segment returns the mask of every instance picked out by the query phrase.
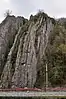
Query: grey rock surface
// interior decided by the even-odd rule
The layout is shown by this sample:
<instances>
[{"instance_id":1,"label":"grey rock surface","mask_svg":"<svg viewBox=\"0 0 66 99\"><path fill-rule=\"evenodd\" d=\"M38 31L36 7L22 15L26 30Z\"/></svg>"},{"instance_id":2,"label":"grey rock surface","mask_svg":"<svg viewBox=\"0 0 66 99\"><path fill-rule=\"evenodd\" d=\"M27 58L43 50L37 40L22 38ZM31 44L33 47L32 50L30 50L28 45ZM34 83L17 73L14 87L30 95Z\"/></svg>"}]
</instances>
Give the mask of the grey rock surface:
<instances>
[{"instance_id":1,"label":"grey rock surface","mask_svg":"<svg viewBox=\"0 0 66 99\"><path fill-rule=\"evenodd\" d=\"M0 84L2 88L6 88L21 87L33 87L37 86L37 84L40 84L40 86L38 87L43 86L44 82L44 79L42 82L42 77L44 78L45 75L43 74L45 71L44 66L42 67L43 63L43 57L45 57L45 51L48 44L48 39L50 34L53 29L54 26L51 19L48 17L46 17L41 15L37 17L37 21L34 22L34 20L31 21L31 20L25 22L29 25L26 28L26 23L24 26L25 19L21 20L23 19L21 17L15 18L16 17L11 17L7 18L6 22L4 24L4 21L2 26L1 24L0 31L0 49L0 68L1 80L1 84ZM11 43L13 44L9 47L8 44L12 44ZM7 51L7 59L6 57L5 59L6 53ZM44 69L42 73L41 69L43 68ZM41 80L41 84L40 82L39 80ZM4 60L6 59L6 61Z\"/></svg>"}]
</instances>

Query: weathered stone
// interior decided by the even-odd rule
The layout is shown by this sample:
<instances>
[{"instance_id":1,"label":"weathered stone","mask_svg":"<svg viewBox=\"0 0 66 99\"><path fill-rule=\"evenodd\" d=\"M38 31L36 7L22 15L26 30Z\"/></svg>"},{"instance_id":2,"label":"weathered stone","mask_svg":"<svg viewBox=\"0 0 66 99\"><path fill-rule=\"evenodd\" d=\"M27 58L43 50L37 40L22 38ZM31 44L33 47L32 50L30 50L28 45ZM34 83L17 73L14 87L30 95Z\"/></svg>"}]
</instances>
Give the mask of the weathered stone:
<instances>
[{"instance_id":1,"label":"weathered stone","mask_svg":"<svg viewBox=\"0 0 66 99\"><path fill-rule=\"evenodd\" d=\"M29 26L26 31L24 28L25 33L22 32L24 31L20 28L18 28L24 24L23 22L22 24L22 19L23 18L19 17L17 19L14 17L10 17L6 22L5 26L2 26L0 31L1 31L5 32L3 34L3 38L5 37L6 31L9 36L6 35L6 38L2 40L5 40L7 40L8 43L6 43L6 44L5 46L5 41L4 41L3 48L4 46L4 50L1 50L4 51L4 55L3 52L1 53L2 55L0 56L4 57L5 55L5 51L7 51L8 52L6 48L9 48L8 45L9 41L10 39L13 45L10 46L12 46L8 55L7 60L5 65L4 63L4 67L1 77L1 83L2 87L6 88L9 87L34 87L37 80L37 75L38 77L37 72L38 72L37 67L41 67L39 66L39 62L42 60L44 53L45 55L45 50L47 46L48 42L48 38L53 27L51 20L48 17L46 22L43 17L44 16L40 17L39 17L36 23L32 23L30 22ZM16 32L13 32L18 29L17 28L19 29L19 31L16 35ZM14 35L15 37L14 44L12 39L13 38ZM11 26L12 32L9 27L11 25L13 26ZM9 28L10 32L9 34L8 30ZM8 37L9 40L8 41L7 38ZM5 28L4 29L4 30L1 29ZM0 42L1 44L2 42L2 41ZM12 29L14 28L15 30ZM2 49L2 47L0 48ZM24 27L25 29L25 26ZM5 29L6 28L8 29ZM2 58L1 59L2 61Z\"/></svg>"},{"instance_id":2,"label":"weathered stone","mask_svg":"<svg viewBox=\"0 0 66 99\"><path fill-rule=\"evenodd\" d=\"M0 27L0 59L0 67L1 81L0 86L4 88L9 88L7 87L12 88L21 87L43 87L45 83L45 63L44 59L46 58L46 50L49 43L49 37L52 31L53 31L54 25L51 18L49 17L45 14L39 14L35 16L34 16L28 21L22 17L18 17L16 18L13 16L6 19L5 23L5 25L3 21L2 27L0 24ZM7 45L11 44L10 47ZM7 54L7 58L6 56Z\"/></svg>"},{"instance_id":3,"label":"weathered stone","mask_svg":"<svg viewBox=\"0 0 66 99\"><path fill-rule=\"evenodd\" d=\"M19 17L15 18L14 16L8 16L0 25L0 77L4 66L6 62L7 56L9 52L11 47L12 47L14 40L16 34L18 30L17 26L22 22L23 23L24 18L21 18L21 16L19 21ZM22 19L22 20L21 21L21 19Z\"/></svg>"}]
</instances>

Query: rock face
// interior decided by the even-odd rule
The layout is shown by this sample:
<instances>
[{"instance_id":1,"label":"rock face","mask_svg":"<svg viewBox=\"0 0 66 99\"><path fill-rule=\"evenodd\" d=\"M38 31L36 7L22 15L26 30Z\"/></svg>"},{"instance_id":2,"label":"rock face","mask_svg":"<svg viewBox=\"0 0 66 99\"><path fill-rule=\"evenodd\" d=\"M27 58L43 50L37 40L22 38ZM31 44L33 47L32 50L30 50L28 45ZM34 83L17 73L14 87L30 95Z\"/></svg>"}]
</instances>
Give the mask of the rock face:
<instances>
[{"instance_id":1,"label":"rock face","mask_svg":"<svg viewBox=\"0 0 66 99\"><path fill-rule=\"evenodd\" d=\"M45 86L45 64L47 60L46 53L47 47L49 43L49 38L54 28L55 22L57 22L53 19L49 17L44 13L43 12L38 14L34 16L31 16L29 21L25 19L22 17L15 18L14 16L9 16L11 17L6 18L0 26L0 35L1 33L0 40L0 77L1 81L0 86L3 88L23 87L41 87Z\"/></svg>"},{"instance_id":2,"label":"rock face","mask_svg":"<svg viewBox=\"0 0 66 99\"><path fill-rule=\"evenodd\" d=\"M12 17L7 17L2 23L1 25L0 23L0 75L1 75L3 68L5 64L8 53L10 51L10 47L11 48L14 41L15 36L17 32L18 28L17 28L20 24L20 23L24 24L23 23L24 18L22 18L22 19L18 17L16 19L13 15Z\"/></svg>"}]
</instances>

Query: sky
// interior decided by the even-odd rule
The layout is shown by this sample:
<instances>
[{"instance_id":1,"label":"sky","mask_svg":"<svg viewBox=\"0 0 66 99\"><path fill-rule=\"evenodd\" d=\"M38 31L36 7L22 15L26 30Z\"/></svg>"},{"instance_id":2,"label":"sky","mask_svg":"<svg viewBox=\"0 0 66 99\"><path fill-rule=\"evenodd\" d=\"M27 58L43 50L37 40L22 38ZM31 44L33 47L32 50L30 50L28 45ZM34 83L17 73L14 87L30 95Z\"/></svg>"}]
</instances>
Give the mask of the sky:
<instances>
[{"instance_id":1,"label":"sky","mask_svg":"<svg viewBox=\"0 0 66 99\"><path fill-rule=\"evenodd\" d=\"M16 16L23 16L27 18L30 18L28 17L32 14L35 14L40 10L38 9L42 10L50 16L55 18L66 17L66 0L0 0L0 22L5 18L4 15L4 14L8 9L13 12L11 13Z\"/></svg>"}]
</instances>

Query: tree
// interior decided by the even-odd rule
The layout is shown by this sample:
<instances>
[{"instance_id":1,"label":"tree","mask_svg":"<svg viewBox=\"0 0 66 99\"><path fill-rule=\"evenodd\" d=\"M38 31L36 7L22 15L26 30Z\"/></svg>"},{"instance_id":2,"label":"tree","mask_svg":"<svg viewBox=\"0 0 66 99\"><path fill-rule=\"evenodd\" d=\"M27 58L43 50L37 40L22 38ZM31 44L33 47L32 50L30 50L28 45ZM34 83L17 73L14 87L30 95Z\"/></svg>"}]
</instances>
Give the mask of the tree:
<instances>
[{"instance_id":1,"label":"tree","mask_svg":"<svg viewBox=\"0 0 66 99\"><path fill-rule=\"evenodd\" d=\"M7 17L11 15L12 11L10 11L9 9L7 10L6 11L4 14L5 17Z\"/></svg>"}]
</instances>

